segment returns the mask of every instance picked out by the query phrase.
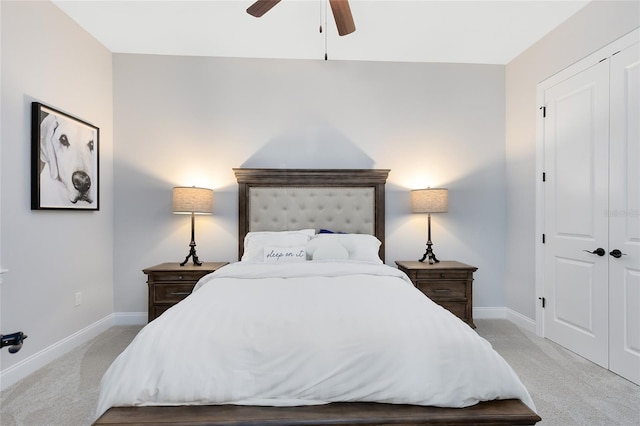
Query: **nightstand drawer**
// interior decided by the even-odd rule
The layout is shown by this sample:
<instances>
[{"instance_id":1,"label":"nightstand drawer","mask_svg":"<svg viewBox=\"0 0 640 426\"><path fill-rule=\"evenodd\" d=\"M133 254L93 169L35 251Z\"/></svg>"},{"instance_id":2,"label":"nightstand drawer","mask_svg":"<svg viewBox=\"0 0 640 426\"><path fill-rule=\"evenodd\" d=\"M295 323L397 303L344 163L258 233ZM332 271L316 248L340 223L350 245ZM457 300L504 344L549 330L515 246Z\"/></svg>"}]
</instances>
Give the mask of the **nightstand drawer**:
<instances>
[{"instance_id":1,"label":"nightstand drawer","mask_svg":"<svg viewBox=\"0 0 640 426\"><path fill-rule=\"evenodd\" d=\"M184 266L174 262L167 262L143 269L143 272L147 275L148 293L148 321L150 322L172 306L187 297L192 291L198 280L207 275L228 264L228 262L205 262L199 266L188 264Z\"/></svg>"},{"instance_id":2,"label":"nightstand drawer","mask_svg":"<svg viewBox=\"0 0 640 426\"><path fill-rule=\"evenodd\" d=\"M181 281L186 281L195 282L204 275L203 272L187 272L189 271L181 273L177 272L156 272L148 274L150 280L157 282L170 281L180 282ZM205 274L207 273L205 270Z\"/></svg>"},{"instance_id":3,"label":"nightstand drawer","mask_svg":"<svg viewBox=\"0 0 640 426\"><path fill-rule=\"evenodd\" d=\"M155 283L153 294L153 303L176 303L182 300L192 293L195 283L175 284Z\"/></svg>"},{"instance_id":4,"label":"nightstand drawer","mask_svg":"<svg viewBox=\"0 0 640 426\"><path fill-rule=\"evenodd\" d=\"M396 261L398 268L407 274L416 287L425 295L433 301L451 312L473 328L475 328L473 321L473 275L477 268L457 261L442 261L432 264L415 261Z\"/></svg>"},{"instance_id":5,"label":"nightstand drawer","mask_svg":"<svg viewBox=\"0 0 640 426\"><path fill-rule=\"evenodd\" d=\"M447 299L452 298L466 301L467 293L467 281L458 281L436 280L429 281L418 279L416 282L416 287L431 299L440 299L444 298Z\"/></svg>"},{"instance_id":6,"label":"nightstand drawer","mask_svg":"<svg viewBox=\"0 0 640 426\"><path fill-rule=\"evenodd\" d=\"M467 306L466 302L457 302L439 301L438 304L452 313L465 322L469 322L470 319L467 314Z\"/></svg>"},{"instance_id":7,"label":"nightstand drawer","mask_svg":"<svg viewBox=\"0 0 640 426\"><path fill-rule=\"evenodd\" d=\"M152 312L153 314L153 318L157 318L159 316L167 310L173 306L174 305L155 305L153 308Z\"/></svg>"},{"instance_id":8,"label":"nightstand drawer","mask_svg":"<svg viewBox=\"0 0 640 426\"><path fill-rule=\"evenodd\" d=\"M444 271L418 271L416 275L418 280L442 280L446 279L453 280L466 280L470 277L471 273L467 271L448 270Z\"/></svg>"}]
</instances>

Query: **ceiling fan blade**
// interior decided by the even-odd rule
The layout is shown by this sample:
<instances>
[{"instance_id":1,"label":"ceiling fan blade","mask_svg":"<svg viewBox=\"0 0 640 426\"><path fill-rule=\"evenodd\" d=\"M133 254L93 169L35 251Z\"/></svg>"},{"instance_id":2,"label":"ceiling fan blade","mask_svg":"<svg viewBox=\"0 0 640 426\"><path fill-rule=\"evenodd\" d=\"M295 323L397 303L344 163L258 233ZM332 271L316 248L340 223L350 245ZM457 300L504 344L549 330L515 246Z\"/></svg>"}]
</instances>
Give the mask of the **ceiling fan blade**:
<instances>
[{"instance_id":1,"label":"ceiling fan blade","mask_svg":"<svg viewBox=\"0 0 640 426\"><path fill-rule=\"evenodd\" d=\"M339 34L341 36L349 34L355 31L355 26L348 0L329 0Z\"/></svg>"},{"instance_id":2,"label":"ceiling fan blade","mask_svg":"<svg viewBox=\"0 0 640 426\"><path fill-rule=\"evenodd\" d=\"M282 0L258 0L246 9L247 13L255 17L261 17L272 8Z\"/></svg>"}]
</instances>

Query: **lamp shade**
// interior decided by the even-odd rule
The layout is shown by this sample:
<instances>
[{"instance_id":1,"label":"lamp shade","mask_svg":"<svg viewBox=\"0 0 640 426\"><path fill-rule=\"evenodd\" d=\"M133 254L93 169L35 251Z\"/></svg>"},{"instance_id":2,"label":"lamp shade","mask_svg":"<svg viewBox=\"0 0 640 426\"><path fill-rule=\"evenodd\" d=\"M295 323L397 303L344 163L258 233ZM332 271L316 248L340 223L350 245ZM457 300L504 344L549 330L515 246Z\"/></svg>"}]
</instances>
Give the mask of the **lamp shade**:
<instances>
[{"instance_id":1,"label":"lamp shade","mask_svg":"<svg viewBox=\"0 0 640 426\"><path fill-rule=\"evenodd\" d=\"M448 189L442 188L428 188L424 189L411 190L411 211L414 213L439 213L448 211Z\"/></svg>"},{"instance_id":2,"label":"lamp shade","mask_svg":"<svg viewBox=\"0 0 640 426\"><path fill-rule=\"evenodd\" d=\"M173 196L172 209L173 213L182 214L188 214L192 213L199 214L212 214L213 206L213 192L211 189L195 187L173 187Z\"/></svg>"}]
</instances>

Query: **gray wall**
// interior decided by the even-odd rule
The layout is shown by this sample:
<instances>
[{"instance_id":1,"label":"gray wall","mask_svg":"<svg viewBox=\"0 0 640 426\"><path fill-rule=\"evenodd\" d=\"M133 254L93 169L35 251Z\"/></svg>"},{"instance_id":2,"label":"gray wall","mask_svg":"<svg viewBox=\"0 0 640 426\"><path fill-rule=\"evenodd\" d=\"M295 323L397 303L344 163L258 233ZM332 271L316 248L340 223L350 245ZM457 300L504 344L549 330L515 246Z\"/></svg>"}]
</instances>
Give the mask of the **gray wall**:
<instances>
[{"instance_id":1,"label":"gray wall","mask_svg":"<svg viewBox=\"0 0 640 426\"><path fill-rule=\"evenodd\" d=\"M540 236L535 236L535 223L536 169L536 119L540 105L536 105L536 85L542 81L640 26L640 1L594 1L506 66L506 134L507 180L506 279L507 307L529 318L535 318L535 245L539 244Z\"/></svg>"},{"instance_id":2,"label":"gray wall","mask_svg":"<svg viewBox=\"0 0 640 426\"><path fill-rule=\"evenodd\" d=\"M2 37L1 108L2 114L0 175L1 179L1 203L2 267L9 270L0 286L1 332L25 331L29 337L21 351L12 356L4 349L0 355L2 371L39 352L104 318L113 312L113 251L112 54L49 2L13 2L1 1ZM30 211L30 107L32 101L39 101L82 118L100 128L100 212ZM82 292L82 305L75 307L75 292Z\"/></svg>"},{"instance_id":3,"label":"gray wall","mask_svg":"<svg viewBox=\"0 0 640 426\"><path fill-rule=\"evenodd\" d=\"M504 235L505 231L504 66L241 59L153 56L114 54L115 256L115 312L146 312L147 301L145 278L140 269L166 261L180 261L187 255L190 223L186 216L171 215L171 187L178 185L198 185L214 188L214 215L196 218L197 251L202 260L237 260L237 187L232 167L391 168L387 186L386 261L420 258L426 247L426 217L409 212L409 189L440 185L450 189L450 212L433 216L433 237L436 253L441 259L455 259L477 266L474 301L477 307L504 307Z\"/></svg>"}]
</instances>

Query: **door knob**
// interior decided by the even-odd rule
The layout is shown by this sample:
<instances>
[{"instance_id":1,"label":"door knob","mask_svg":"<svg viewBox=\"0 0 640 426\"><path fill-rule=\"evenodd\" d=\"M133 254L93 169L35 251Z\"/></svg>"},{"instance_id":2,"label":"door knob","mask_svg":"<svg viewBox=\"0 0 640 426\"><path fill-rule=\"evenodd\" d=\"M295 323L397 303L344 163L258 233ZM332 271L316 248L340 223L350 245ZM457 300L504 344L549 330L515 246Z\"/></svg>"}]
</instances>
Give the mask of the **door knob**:
<instances>
[{"instance_id":1,"label":"door knob","mask_svg":"<svg viewBox=\"0 0 640 426\"><path fill-rule=\"evenodd\" d=\"M619 249L613 249L609 254L615 258L619 258L626 254L621 252Z\"/></svg>"},{"instance_id":2,"label":"door knob","mask_svg":"<svg viewBox=\"0 0 640 426\"><path fill-rule=\"evenodd\" d=\"M599 256L604 256L606 252L605 251L603 248L598 248L593 251L583 250L584 251L588 253L595 254Z\"/></svg>"}]
</instances>

